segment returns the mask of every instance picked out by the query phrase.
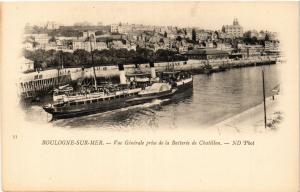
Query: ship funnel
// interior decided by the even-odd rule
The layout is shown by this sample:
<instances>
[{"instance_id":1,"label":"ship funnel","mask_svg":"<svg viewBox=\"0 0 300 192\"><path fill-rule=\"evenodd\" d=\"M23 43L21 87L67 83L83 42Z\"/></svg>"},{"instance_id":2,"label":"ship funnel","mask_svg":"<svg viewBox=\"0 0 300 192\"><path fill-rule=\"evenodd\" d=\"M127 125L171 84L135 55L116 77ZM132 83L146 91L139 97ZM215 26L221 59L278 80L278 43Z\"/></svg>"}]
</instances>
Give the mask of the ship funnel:
<instances>
[{"instance_id":1,"label":"ship funnel","mask_svg":"<svg viewBox=\"0 0 300 192\"><path fill-rule=\"evenodd\" d=\"M150 66L151 74L151 78L154 78L152 79L156 78L156 70L155 72L154 62L152 61L150 61Z\"/></svg>"},{"instance_id":2,"label":"ship funnel","mask_svg":"<svg viewBox=\"0 0 300 192\"><path fill-rule=\"evenodd\" d=\"M124 66L123 64L120 64L118 65L119 71L120 84L126 84L126 79L125 75Z\"/></svg>"}]
</instances>

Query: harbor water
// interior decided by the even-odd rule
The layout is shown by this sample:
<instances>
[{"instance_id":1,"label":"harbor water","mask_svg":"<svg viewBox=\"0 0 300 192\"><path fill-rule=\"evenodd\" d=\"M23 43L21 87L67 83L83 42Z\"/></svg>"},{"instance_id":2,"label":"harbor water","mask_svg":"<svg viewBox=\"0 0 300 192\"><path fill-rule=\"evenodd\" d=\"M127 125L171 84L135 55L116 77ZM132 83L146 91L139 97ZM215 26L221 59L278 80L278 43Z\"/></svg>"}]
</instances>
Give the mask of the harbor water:
<instances>
[{"instance_id":1,"label":"harbor water","mask_svg":"<svg viewBox=\"0 0 300 192\"><path fill-rule=\"evenodd\" d=\"M271 65L234 69L223 72L215 73L208 75L204 74L194 75L193 89L192 93L183 95L180 99L175 101L163 100L155 100L149 103L92 115L60 120L51 121L51 115L44 112L42 108L43 102L39 103L34 103L25 108L25 119L32 122L47 123L57 127L83 129L94 128L104 130L109 130L126 131L134 129L147 129L151 130L162 129L184 129L188 128L195 129L204 129L242 112L259 104L263 101L262 90L262 68L265 72L265 80L266 96L270 96L274 87L280 83L279 74L279 69L282 64Z\"/></svg>"}]
</instances>

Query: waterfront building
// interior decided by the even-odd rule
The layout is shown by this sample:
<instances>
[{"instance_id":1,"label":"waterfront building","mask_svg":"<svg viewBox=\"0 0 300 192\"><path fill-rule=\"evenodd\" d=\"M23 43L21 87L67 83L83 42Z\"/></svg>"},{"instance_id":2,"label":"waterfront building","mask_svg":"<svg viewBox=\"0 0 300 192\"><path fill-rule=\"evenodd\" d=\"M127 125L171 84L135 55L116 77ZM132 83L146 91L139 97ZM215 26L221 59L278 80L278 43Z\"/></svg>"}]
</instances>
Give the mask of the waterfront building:
<instances>
[{"instance_id":1,"label":"waterfront building","mask_svg":"<svg viewBox=\"0 0 300 192\"><path fill-rule=\"evenodd\" d=\"M228 52L233 50L231 49L233 49L231 44L227 43L217 43L217 45L216 49L218 50L227 51Z\"/></svg>"},{"instance_id":2,"label":"waterfront building","mask_svg":"<svg viewBox=\"0 0 300 192\"><path fill-rule=\"evenodd\" d=\"M277 42L275 41L265 41L265 51L268 52L277 52L278 51L278 47L279 47Z\"/></svg>"},{"instance_id":3,"label":"waterfront building","mask_svg":"<svg viewBox=\"0 0 300 192\"><path fill-rule=\"evenodd\" d=\"M186 56L190 59L202 60L219 59L228 59L229 57L229 53L225 51L214 49L194 49L189 51L184 54Z\"/></svg>"},{"instance_id":4,"label":"waterfront building","mask_svg":"<svg viewBox=\"0 0 300 192\"><path fill-rule=\"evenodd\" d=\"M245 45L243 49L241 49L241 53L243 56L244 57L256 56L260 56L262 55L264 51L264 47L261 45Z\"/></svg>"},{"instance_id":5,"label":"waterfront building","mask_svg":"<svg viewBox=\"0 0 300 192\"><path fill-rule=\"evenodd\" d=\"M243 27L239 25L237 18L235 18L233 22L233 25L225 25L222 27L222 31L227 34L233 37L233 38L238 37L243 37Z\"/></svg>"}]
</instances>

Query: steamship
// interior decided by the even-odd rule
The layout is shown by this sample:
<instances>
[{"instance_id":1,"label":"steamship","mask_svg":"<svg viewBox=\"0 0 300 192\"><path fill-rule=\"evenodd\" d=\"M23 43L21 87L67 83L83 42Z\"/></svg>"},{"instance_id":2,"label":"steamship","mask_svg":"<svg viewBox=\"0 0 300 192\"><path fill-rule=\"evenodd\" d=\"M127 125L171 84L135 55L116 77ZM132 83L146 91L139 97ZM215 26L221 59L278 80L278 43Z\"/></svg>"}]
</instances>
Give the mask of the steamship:
<instances>
[{"instance_id":1,"label":"steamship","mask_svg":"<svg viewBox=\"0 0 300 192\"><path fill-rule=\"evenodd\" d=\"M150 62L151 78L145 77L144 78L138 77L130 78L129 80L126 78L123 63L118 66L119 70L120 84L108 87L107 85L102 86L98 86L95 76L94 79L94 86L79 92L72 92L62 93L58 98L54 103L43 106L44 110L52 115L53 120L57 119L68 118L86 115L108 111L127 107L152 101L152 100L157 99L171 98L176 96L177 93L181 93L193 87L193 76L186 72L177 71L160 73L157 77L153 62Z\"/></svg>"},{"instance_id":2,"label":"steamship","mask_svg":"<svg viewBox=\"0 0 300 192\"><path fill-rule=\"evenodd\" d=\"M142 79L134 78L127 81L123 64L118 65L119 70L120 84L113 86L98 86L97 83L96 74L93 56L92 45L91 48L91 57L93 65L93 73L94 85L86 87L82 86L80 92L72 91L72 89L68 89L68 91L58 91L54 92L54 103L43 106L44 110L52 115L52 119L68 118L85 115L108 111L148 102L154 99L159 99L173 96L177 92L182 91L189 87L192 87L192 76L185 72L179 73L175 73L161 74L161 77L157 77L153 61L150 62L151 78ZM91 38L89 38L90 42L91 44Z\"/></svg>"}]
</instances>

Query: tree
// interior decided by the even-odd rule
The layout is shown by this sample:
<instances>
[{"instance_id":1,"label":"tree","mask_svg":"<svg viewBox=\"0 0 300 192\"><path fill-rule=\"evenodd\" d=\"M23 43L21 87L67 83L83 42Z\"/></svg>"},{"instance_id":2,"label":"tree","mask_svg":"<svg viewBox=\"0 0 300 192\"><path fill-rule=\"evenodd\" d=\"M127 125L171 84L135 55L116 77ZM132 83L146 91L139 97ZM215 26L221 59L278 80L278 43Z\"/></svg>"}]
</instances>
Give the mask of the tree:
<instances>
[{"instance_id":1,"label":"tree","mask_svg":"<svg viewBox=\"0 0 300 192\"><path fill-rule=\"evenodd\" d=\"M72 47L73 45L73 41L71 40L63 40L62 43L64 46Z\"/></svg>"},{"instance_id":2,"label":"tree","mask_svg":"<svg viewBox=\"0 0 300 192\"><path fill-rule=\"evenodd\" d=\"M256 38L255 36L251 38L251 44L257 44L258 40L257 41L257 36Z\"/></svg>"},{"instance_id":3,"label":"tree","mask_svg":"<svg viewBox=\"0 0 300 192\"><path fill-rule=\"evenodd\" d=\"M153 54L153 51L145 48L138 48L137 50L136 48L137 55L140 61L147 62L149 62L149 60Z\"/></svg>"},{"instance_id":4,"label":"tree","mask_svg":"<svg viewBox=\"0 0 300 192\"><path fill-rule=\"evenodd\" d=\"M220 39L220 36L218 31L215 31L216 36L217 34L217 39Z\"/></svg>"},{"instance_id":5,"label":"tree","mask_svg":"<svg viewBox=\"0 0 300 192\"><path fill-rule=\"evenodd\" d=\"M53 67L57 66L57 63L55 61L54 55L56 51L52 49L45 52L45 61L47 65L46 67Z\"/></svg>"},{"instance_id":6,"label":"tree","mask_svg":"<svg viewBox=\"0 0 300 192\"><path fill-rule=\"evenodd\" d=\"M181 36L177 36L176 39L176 41L182 41L182 37Z\"/></svg>"},{"instance_id":7,"label":"tree","mask_svg":"<svg viewBox=\"0 0 300 192\"><path fill-rule=\"evenodd\" d=\"M38 46L36 45L39 45L39 43L35 41L34 42L33 40L32 45L34 48Z\"/></svg>"},{"instance_id":8,"label":"tree","mask_svg":"<svg viewBox=\"0 0 300 192\"><path fill-rule=\"evenodd\" d=\"M36 68L40 68L44 67L42 66L43 62L47 59L46 58L45 50L39 49L33 52L27 52L28 56L27 54L27 58L33 61L34 62L34 66L35 70Z\"/></svg>"},{"instance_id":9,"label":"tree","mask_svg":"<svg viewBox=\"0 0 300 192\"><path fill-rule=\"evenodd\" d=\"M91 56L88 52L82 49L77 49L79 50L75 50L73 54L74 56L74 60L76 64L77 65L86 66L89 64L89 59Z\"/></svg>"},{"instance_id":10,"label":"tree","mask_svg":"<svg viewBox=\"0 0 300 192\"><path fill-rule=\"evenodd\" d=\"M195 29L192 29L192 39L195 43L196 41L196 33Z\"/></svg>"},{"instance_id":11,"label":"tree","mask_svg":"<svg viewBox=\"0 0 300 192\"><path fill-rule=\"evenodd\" d=\"M217 45L216 41L213 41L213 45L215 49L217 46Z\"/></svg>"},{"instance_id":12,"label":"tree","mask_svg":"<svg viewBox=\"0 0 300 192\"><path fill-rule=\"evenodd\" d=\"M41 67L44 69L46 69L48 66L46 62L44 62L46 61L42 62Z\"/></svg>"},{"instance_id":13,"label":"tree","mask_svg":"<svg viewBox=\"0 0 300 192\"><path fill-rule=\"evenodd\" d=\"M35 69L46 68L59 68L63 65L65 67L70 67L74 66L79 67L87 67L103 65L115 65L118 63L125 63L126 64L131 63L138 64L142 63L146 63L155 58L157 62L175 61L182 60L186 60L186 58L180 55L178 55L176 51L166 50L162 49L158 50L154 53L154 51L146 48L137 47L136 51L132 50L128 51L127 49L114 49L94 50L92 51L94 63L92 61L91 53L85 50L81 49L75 50L73 53L60 51L50 50L47 51L40 49L34 51L24 50L23 55L24 53L25 58L32 60L34 64Z\"/></svg>"},{"instance_id":14,"label":"tree","mask_svg":"<svg viewBox=\"0 0 300 192\"><path fill-rule=\"evenodd\" d=\"M251 38L251 31L247 31L243 34L244 38L249 39Z\"/></svg>"},{"instance_id":15,"label":"tree","mask_svg":"<svg viewBox=\"0 0 300 192\"><path fill-rule=\"evenodd\" d=\"M265 37L265 41L269 41L270 39L269 34L266 34Z\"/></svg>"},{"instance_id":16,"label":"tree","mask_svg":"<svg viewBox=\"0 0 300 192\"><path fill-rule=\"evenodd\" d=\"M167 32L165 31L164 33L164 37L167 38Z\"/></svg>"}]
</instances>

